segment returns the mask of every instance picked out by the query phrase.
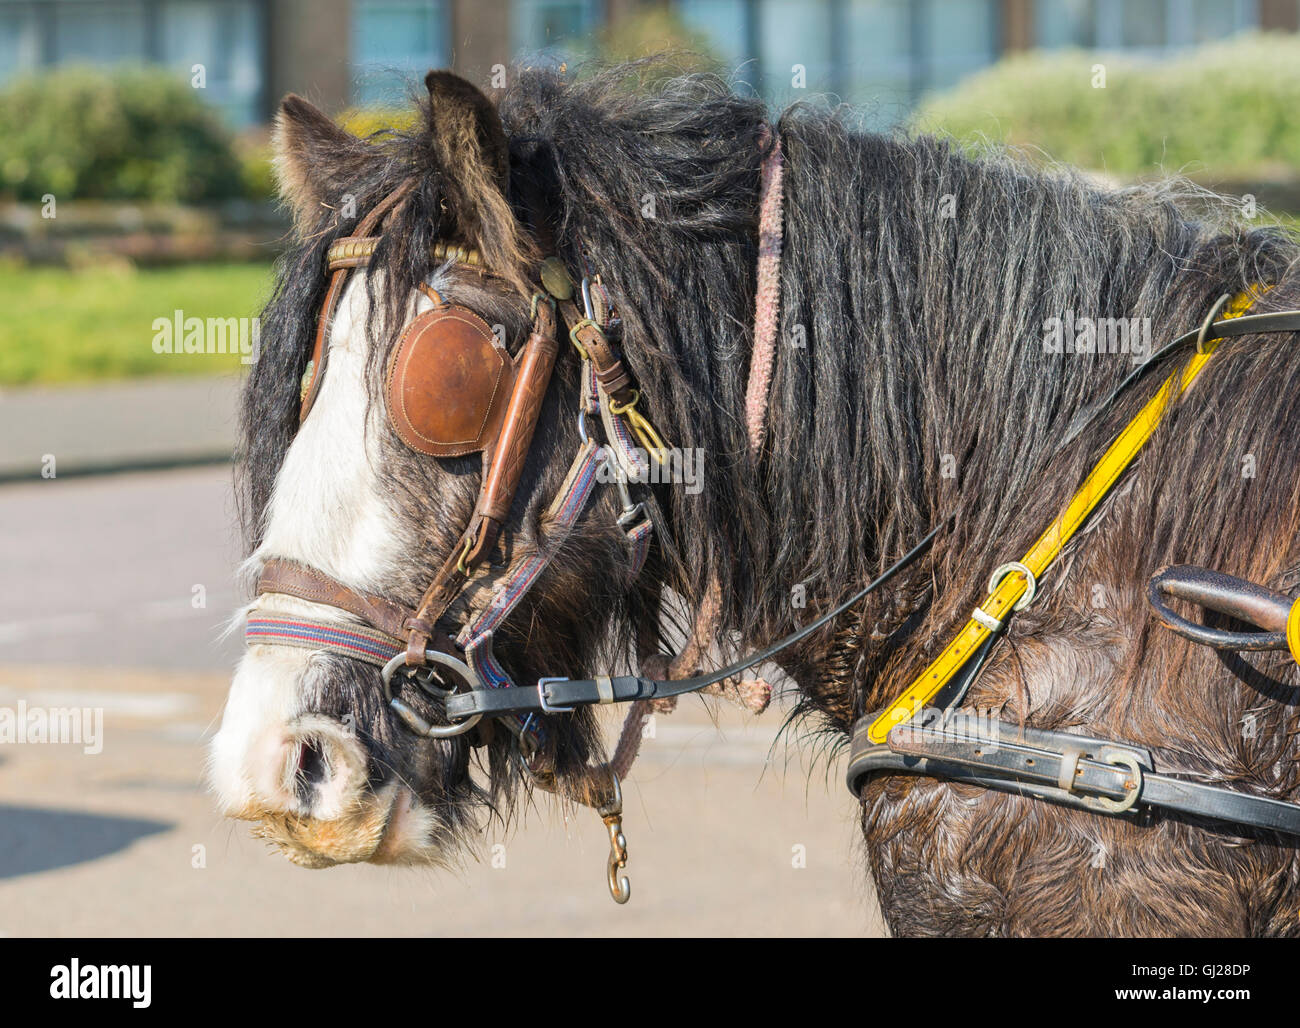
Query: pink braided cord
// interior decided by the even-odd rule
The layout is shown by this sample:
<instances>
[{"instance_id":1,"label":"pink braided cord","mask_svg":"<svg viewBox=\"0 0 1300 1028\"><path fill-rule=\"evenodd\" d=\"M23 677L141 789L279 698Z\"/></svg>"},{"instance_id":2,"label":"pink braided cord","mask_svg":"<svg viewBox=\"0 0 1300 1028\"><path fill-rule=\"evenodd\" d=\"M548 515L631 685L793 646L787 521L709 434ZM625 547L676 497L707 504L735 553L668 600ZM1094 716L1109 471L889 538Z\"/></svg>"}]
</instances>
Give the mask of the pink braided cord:
<instances>
[{"instance_id":1,"label":"pink braided cord","mask_svg":"<svg viewBox=\"0 0 1300 1028\"><path fill-rule=\"evenodd\" d=\"M759 253L757 277L754 341L746 394L746 422L751 458L758 455L765 437L769 389L772 376L780 305L780 266L783 243L783 159L779 135L762 163L760 183ZM764 143L772 131L764 127Z\"/></svg>"}]
</instances>

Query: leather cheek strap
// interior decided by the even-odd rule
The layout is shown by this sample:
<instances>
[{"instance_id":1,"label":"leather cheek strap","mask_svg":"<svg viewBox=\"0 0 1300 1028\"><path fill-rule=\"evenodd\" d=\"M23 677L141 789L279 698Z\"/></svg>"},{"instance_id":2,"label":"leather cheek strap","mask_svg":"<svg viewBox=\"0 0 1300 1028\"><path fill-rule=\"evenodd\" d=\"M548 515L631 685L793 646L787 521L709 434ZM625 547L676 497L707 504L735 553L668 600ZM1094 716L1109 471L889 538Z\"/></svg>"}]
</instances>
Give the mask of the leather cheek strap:
<instances>
[{"instance_id":1,"label":"leather cheek strap","mask_svg":"<svg viewBox=\"0 0 1300 1028\"><path fill-rule=\"evenodd\" d=\"M299 420L300 425L307 418L319 392L329 358L328 337L333 317L351 268L366 263L363 259L338 264L330 279L328 290L318 320L311 358L302 384ZM338 242L354 239L368 239L372 230L395 208L404 201L417 184L417 177L411 176L404 180L363 218L351 236L339 238Z\"/></svg>"}]
</instances>

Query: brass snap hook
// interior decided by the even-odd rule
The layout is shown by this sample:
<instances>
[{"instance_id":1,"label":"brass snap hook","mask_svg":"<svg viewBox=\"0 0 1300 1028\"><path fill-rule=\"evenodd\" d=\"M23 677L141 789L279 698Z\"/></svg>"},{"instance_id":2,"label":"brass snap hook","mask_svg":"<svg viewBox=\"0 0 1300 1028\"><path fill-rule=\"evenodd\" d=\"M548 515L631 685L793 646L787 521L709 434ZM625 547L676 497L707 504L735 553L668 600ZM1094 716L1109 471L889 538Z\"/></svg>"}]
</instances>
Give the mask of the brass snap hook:
<instances>
[{"instance_id":1,"label":"brass snap hook","mask_svg":"<svg viewBox=\"0 0 1300 1028\"><path fill-rule=\"evenodd\" d=\"M613 798L611 802L599 808L598 812L607 828L609 833L611 848L607 868L609 889L615 903L624 904L628 902L631 893L629 880L626 875L620 876L618 872L627 866L628 856L626 839L622 827L622 801L620 784L617 776L611 770L611 777L613 785Z\"/></svg>"}]
</instances>

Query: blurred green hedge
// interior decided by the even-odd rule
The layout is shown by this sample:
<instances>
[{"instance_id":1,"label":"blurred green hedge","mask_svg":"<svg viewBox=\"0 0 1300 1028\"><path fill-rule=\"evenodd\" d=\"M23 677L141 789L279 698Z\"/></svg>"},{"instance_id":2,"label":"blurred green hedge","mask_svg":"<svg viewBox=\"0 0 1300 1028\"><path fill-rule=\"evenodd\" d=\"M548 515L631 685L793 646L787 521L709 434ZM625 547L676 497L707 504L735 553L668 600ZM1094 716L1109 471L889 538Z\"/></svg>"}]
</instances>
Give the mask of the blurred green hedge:
<instances>
[{"instance_id":1,"label":"blurred green hedge","mask_svg":"<svg viewBox=\"0 0 1300 1028\"><path fill-rule=\"evenodd\" d=\"M914 120L914 128L947 133L964 141L987 139L1040 149L1053 159L1126 177L1156 172L1194 174L1203 169L1227 175L1300 171L1300 39L1293 35L1251 34L1161 60L1143 60L1084 51L1038 52L1007 59L922 104ZM1105 88L1093 87L1094 65L1104 65Z\"/></svg>"},{"instance_id":2,"label":"blurred green hedge","mask_svg":"<svg viewBox=\"0 0 1300 1028\"><path fill-rule=\"evenodd\" d=\"M245 177L221 118L182 77L156 68L124 67L107 70L79 67L66 67L17 79L0 91L0 194L21 200L38 200L47 192L62 200L100 199L200 203L244 195Z\"/></svg>"}]
</instances>

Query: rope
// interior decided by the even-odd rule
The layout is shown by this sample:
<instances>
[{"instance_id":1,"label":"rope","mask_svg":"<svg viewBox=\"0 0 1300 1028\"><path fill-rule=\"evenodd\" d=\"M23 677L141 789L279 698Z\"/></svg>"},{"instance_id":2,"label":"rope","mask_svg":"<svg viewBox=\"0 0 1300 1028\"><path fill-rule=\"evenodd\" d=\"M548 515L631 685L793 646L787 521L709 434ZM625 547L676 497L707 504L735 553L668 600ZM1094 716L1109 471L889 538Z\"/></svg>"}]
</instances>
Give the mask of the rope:
<instances>
[{"instance_id":1,"label":"rope","mask_svg":"<svg viewBox=\"0 0 1300 1028\"><path fill-rule=\"evenodd\" d=\"M746 423L751 457L757 457L765 438L770 383L772 378L780 302L780 267L783 244L783 159L780 136L777 137L761 166L759 218L759 248L754 335L754 342L746 393ZM772 137L771 129L764 125L762 141L763 145Z\"/></svg>"}]
</instances>

